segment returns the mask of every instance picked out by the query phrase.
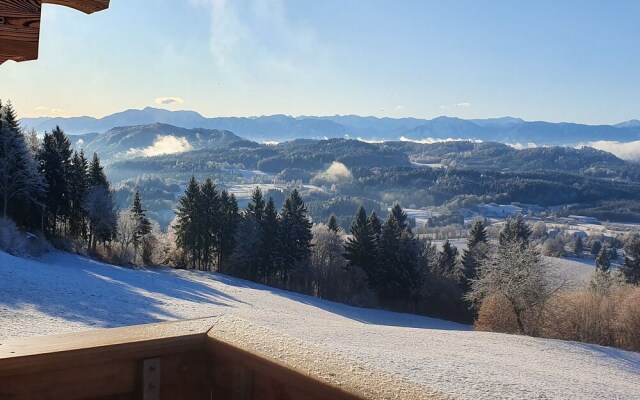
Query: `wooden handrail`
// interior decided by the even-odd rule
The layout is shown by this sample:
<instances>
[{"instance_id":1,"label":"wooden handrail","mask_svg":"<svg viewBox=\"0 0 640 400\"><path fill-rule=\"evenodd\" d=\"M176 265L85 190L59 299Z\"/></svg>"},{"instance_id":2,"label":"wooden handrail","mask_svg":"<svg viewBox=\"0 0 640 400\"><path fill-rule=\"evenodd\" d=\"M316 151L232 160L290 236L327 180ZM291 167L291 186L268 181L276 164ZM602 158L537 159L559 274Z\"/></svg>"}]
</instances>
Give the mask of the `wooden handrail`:
<instances>
[{"instance_id":1,"label":"wooden handrail","mask_svg":"<svg viewBox=\"0 0 640 400\"><path fill-rule=\"evenodd\" d=\"M292 399L313 400L329 399L336 400L387 399L406 398L417 399L444 399L442 395L336 354L330 353L303 342L232 317L222 316L211 318L90 331L81 333L3 341L0 345L0 399L58 399L77 400L86 399L117 400L142 398L151 400L210 399L248 400L255 399L278 400Z\"/></svg>"}]
</instances>

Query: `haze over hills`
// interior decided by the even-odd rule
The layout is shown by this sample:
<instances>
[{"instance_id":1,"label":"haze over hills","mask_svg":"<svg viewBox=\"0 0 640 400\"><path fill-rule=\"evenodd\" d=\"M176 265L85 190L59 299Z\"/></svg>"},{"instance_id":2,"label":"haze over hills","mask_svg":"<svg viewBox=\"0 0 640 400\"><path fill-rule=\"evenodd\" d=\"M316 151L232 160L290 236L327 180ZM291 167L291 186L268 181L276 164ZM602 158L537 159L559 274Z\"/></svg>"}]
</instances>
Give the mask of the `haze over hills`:
<instances>
[{"instance_id":1,"label":"haze over hills","mask_svg":"<svg viewBox=\"0 0 640 400\"><path fill-rule=\"evenodd\" d=\"M450 117L440 117L430 120L411 118L381 118L350 115L317 117L313 116L294 117L282 115L251 117L225 117L207 118L194 111L172 111L147 107L142 110L128 110L97 119L90 117L52 118L46 117L21 119L23 127L41 132L50 130L59 125L68 133L73 135L104 132L117 127L162 123L189 129L196 128L226 130L245 138L257 141L282 141L300 138L329 138L348 137L366 140L398 140L402 138L413 140L446 139L470 139L508 143L534 143L538 145L573 145L598 141L631 142L640 140L640 121L633 120L614 125L588 125L572 123L553 123L541 121L532 122L512 117L466 120Z\"/></svg>"}]
</instances>

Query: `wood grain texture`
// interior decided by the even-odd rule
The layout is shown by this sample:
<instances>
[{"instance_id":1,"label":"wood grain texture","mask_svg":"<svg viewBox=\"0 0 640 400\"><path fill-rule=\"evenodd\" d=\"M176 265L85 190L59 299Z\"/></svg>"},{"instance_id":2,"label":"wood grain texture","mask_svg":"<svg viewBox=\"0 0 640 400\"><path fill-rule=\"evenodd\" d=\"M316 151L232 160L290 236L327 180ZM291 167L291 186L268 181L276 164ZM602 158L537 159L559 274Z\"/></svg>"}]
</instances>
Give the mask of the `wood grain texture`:
<instances>
[{"instance_id":1,"label":"wood grain texture","mask_svg":"<svg viewBox=\"0 0 640 400\"><path fill-rule=\"evenodd\" d=\"M40 26L41 0L0 0L0 64L6 60L23 61L37 59Z\"/></svg>"},{"instance_id":2,"label":"wood grain texture","mask_svg":"<svg viewBox=\"0 0 640 400\"><path fill-rule=\"evenodd\" d=\"M109 8L109 0L0 0L0 64L8 60L21 61L34 60L38 58L38 51L42 3L50 3L69 7L89 14Z\"/></svg>"},{"instance_id":3,"label":"wood grain texture","mask_svg":"<svg viewBox=\"0 0 640 400\"><path fill-rule=\"evenodd\" d=\"M45 3L60 5L72 8L85 13L89 14L107 9L109 6L110 0L43 0L44 4Z\"/></svg>"}]
</instances>

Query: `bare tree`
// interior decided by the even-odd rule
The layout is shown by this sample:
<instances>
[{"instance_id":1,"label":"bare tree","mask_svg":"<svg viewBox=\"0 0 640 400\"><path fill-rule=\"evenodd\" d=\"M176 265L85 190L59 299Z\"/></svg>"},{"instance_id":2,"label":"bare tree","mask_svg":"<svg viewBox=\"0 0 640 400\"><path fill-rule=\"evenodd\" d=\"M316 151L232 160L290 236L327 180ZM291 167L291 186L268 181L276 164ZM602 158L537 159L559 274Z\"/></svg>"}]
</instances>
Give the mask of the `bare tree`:
<instances>
[{"instance_id":1,"label":"bare tree","mask_svg":"<svg viewBox=\"0 0 640 400\"><path fill-rule=\"evenodd\" d=\"M481 305L484 300L492 295L501 295L508 301L515 316L519 332L523 334L527 332L523 320L524 315L539 315L543 305L558 288L553 288L549 274L549 269L539 251L534 245L516 240L512 241L505 241L493 249L486 258L481 260L478 270L478 278L472 281L471 289L465 297L476 305Z\"/></svg>"},{"instance_id":2,"label":"bare tree","mask_svg":"<svg viewBox=\"0 0 640 400\"><path fill-rule=\"evenodd\" d=\"M127 260L127 253L129 246L133 243L135 235L138 229L139 221L135 214L131 211L127 210L128 211L122 211L118 213L117 224L117 232L116 236L117 240L120 245L120 256L122 260Z\"/></svg>"},{"instance_id":3,"label":"bare tree","mask_svg":"<svg viewBox=\"0 0 640 400\"><path fill-rule=\"evenodd\" d=\"M346 261L343 256L344 248L344 240L341 234L331 229L326 224L317 224L312 227L313 241L311 260L314 275L315 287L315 296L322 298L327 298L335 300L341 300L346 294L347 276L345 272L346 265Z\"/></svg>"}]
</instances>

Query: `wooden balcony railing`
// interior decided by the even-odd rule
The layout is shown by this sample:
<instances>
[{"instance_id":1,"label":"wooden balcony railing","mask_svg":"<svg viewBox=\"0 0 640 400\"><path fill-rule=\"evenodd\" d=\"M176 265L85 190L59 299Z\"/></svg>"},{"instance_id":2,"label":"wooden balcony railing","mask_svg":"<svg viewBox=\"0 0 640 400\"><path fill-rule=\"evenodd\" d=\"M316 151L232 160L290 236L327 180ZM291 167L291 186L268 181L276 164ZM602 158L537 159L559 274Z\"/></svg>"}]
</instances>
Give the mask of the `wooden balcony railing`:
<instances>
[{"instance_id":1,"label":"wooden balcony railing","mask_svg":"<svg viewBox=\"0 0 640 400\"><path fill-rule=\"evenodd\" d=\"M373 399L442 399L442 395L418 388L393 376L371 370L341 356L318 351L301 342L229 317L212 318L98 330L74 334L3 341L0 345L0 400L39 399L73 400L78 399L113 400L135 399L154 400L206 399L239 400L259 399L270 400L300 399L305 400L327 399L338 400Z\"/></svg>"}]
</instances>

